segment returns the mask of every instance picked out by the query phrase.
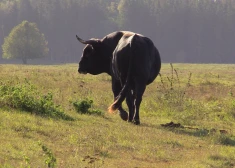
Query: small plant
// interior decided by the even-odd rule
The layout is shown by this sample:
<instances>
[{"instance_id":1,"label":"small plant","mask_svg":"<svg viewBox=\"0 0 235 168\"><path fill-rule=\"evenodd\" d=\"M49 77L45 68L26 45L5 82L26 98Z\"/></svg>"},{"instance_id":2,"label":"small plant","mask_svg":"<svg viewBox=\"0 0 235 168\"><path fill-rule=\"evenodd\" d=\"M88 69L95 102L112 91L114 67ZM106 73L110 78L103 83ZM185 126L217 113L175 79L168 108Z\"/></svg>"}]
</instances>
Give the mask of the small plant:
<instances>
[{"instance_id":1,"label":"small plant","mask_svg":"<svg viewBox=\"0 0 235 168\"><path fill-rule=\"evenodd\" d=\"M76 111L77 112L81 114L86 114L93 115L91 114L99 115L103 115L103 112L99 110L95 109L92 108L93 100L91 100L85 99L87 100L77 101L73 102L73 105Z\"/></svg>"},{"instance_id":2,"label":"small plant","mask_svg":"<svg viewBox=\"0 0 235 168\"><path fill-rule=\"evenodd\" d=\"M25 155L24 154L23 158L25 162L25 167L30 168L30 158Z\"/></svg>"},{"instance_id":3,"label":"small plant","mask_svg":"<svg viewBox=\"0 0 235 168\"><path fill-rule=\"evenodd\" d=\"M50 149L46 146L42 144L40 144L44 153L47 157L45 161L46 165L47 163L48 168L54 168L56 165L56 159L54 155Z\"/></svg>"}]
</instances>

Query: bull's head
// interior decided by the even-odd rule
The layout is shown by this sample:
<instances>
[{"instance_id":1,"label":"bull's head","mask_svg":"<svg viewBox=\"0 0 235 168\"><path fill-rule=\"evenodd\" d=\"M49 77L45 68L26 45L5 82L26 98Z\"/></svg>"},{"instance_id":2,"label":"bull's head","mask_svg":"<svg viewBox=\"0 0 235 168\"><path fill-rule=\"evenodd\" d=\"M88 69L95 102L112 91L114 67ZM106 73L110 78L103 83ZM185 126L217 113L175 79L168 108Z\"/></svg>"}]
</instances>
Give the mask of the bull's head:
<instances>
[{"instance_id":1,"label":"bull's head","mask_svg":"<svg viewBox=\"0 0 235 168\"><path fill-rule=\"evenodd\" d=\"M101 40L97 39L84 40L80 38L76 35L77 40L82 43L87 45L85 47L83 50L83 53L81 57L79 64L78 72L84 74L89 73L95 75L104 72L102 62L102 44Z\"/></svg>"}]
</instances>

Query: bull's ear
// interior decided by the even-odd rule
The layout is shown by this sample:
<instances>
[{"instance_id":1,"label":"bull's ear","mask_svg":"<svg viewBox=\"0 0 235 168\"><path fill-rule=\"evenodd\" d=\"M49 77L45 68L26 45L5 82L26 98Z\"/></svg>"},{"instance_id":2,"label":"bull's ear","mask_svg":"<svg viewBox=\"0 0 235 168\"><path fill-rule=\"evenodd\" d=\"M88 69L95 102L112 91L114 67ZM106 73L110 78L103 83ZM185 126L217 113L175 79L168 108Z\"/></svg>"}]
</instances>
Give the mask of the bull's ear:
<instances>
[{"instance_id":1,"label":"bull's ear","mask_svg":"<svg viewBox=\"0 0 235 168\"><path fill-rule=\"evenodd\" d=\"M82 43L85 44L89 44L93 46L94 45L99 44L100 40L95 39L85 40L84 40L80 38L76 35L77 40Z\"/></svg>"}]
</instances>

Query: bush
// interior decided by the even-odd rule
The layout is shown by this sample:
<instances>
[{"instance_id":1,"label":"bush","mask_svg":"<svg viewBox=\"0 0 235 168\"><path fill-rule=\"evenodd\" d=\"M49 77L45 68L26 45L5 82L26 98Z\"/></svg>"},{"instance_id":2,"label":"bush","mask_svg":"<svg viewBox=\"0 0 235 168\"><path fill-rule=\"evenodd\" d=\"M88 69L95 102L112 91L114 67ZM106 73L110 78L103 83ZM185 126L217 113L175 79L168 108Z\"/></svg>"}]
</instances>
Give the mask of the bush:
<instances>
[{"instance_id":1,"label":"bush","mask_svg":"<svg viewBox=\"0 0 235 168\"><path fill-rule=\"evenodd\" d=\"M50 92L45 95L40 95L40 94L33 85L29 84L29 83L21 85L19 84L12 86L8 83L8 84L4 83L0 83L0 107L8 107L18 109L38 115L48 117L59 119L69 120L73 120L73 118L65 114L62 109L59 105L55 105L53 101L53 96Z\"/></svg>"},{"instance_id":2,"label":"bush","mask_svg":"<svg viewBox=\"0 0 235 168\"><path fill-rule=\"evenodd\" d=\"M99 110L91 108L93 103L93 100L91 100L85 99L87 100L77 101L73 102L73 105L76 111L77 112L81 114L86 114L93 115L91 114L99 115L103 115L103 112Z\"/></svg>"}]
</instances>

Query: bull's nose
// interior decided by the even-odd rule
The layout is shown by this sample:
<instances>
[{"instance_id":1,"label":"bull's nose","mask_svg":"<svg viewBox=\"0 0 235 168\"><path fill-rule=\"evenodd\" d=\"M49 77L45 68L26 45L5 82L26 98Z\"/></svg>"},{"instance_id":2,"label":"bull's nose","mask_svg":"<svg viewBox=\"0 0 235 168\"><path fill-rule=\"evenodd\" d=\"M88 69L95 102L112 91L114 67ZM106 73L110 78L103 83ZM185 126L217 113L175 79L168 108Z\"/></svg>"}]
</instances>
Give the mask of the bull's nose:
<instances>
[{"instance_id":1,"label":"bull's nose","mask_svg":"<svg viewBox=\"0 0 235 168\"><path fill-rule=\"evenodd\" d=\"M80 67L78 69L78 73L82 73L82 71Z\"/></svg>"},{"instance_id":2,"label":"bull's nose","mask_svg":"<svg viewBox=\"0 0 235 168\"><path fill-rule=\"evenodd\" d=\"M78 71L78 73L83 74L87 74L87 72L82 70L79 68Z\"/></svg>"}]
</instances>

